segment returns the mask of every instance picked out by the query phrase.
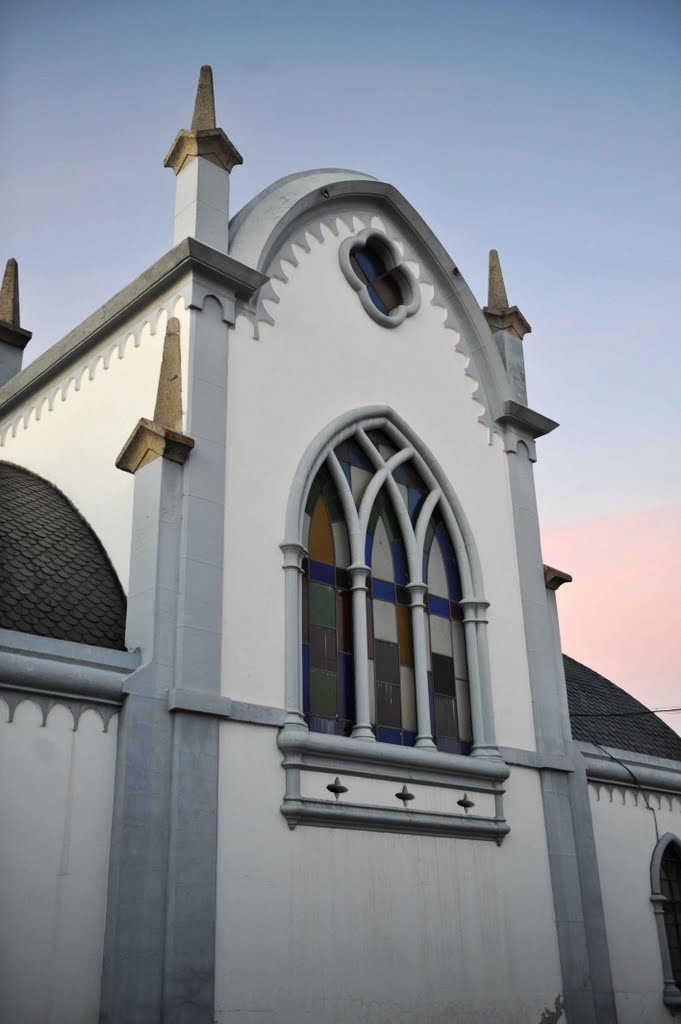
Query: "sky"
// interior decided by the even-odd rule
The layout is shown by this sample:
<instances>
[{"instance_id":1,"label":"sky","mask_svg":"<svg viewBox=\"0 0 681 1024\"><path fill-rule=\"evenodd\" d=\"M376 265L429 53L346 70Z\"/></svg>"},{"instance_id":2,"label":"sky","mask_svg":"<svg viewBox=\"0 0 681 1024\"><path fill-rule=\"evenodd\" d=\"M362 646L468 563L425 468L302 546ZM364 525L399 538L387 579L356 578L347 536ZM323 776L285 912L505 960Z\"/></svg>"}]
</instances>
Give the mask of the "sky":
<instances>
[{"instance_id":1,"label":"sky","mask_svg":"<svg viewBox=\"0 0 681 1024\"><path fill-rule=\"evenodd\" d=\"M558 594L563 648L653 707L681 706L681 331L679 327L681 263L681 4L676 0L420 0L365 0L238 3L223 0L47 3L26 0L5 9L0 44L0 196L0 259L16 257L20 265L22 325L35 332L24 363L35 358L172 246L174 175L161 164L178 128L189 126L199 66L213 65L218 119L245 158L232 175L233 212L274 179L305 168L335 166L356 168L394 184L424 217L451 255L482 305L485 301L488 249L499 249L509 297L533 325L525 344L529 405L562 425L539 443L536 476L545 561L575 576ZM681 732L681 713L662 716Z\"/></svg>"}]
</instances>

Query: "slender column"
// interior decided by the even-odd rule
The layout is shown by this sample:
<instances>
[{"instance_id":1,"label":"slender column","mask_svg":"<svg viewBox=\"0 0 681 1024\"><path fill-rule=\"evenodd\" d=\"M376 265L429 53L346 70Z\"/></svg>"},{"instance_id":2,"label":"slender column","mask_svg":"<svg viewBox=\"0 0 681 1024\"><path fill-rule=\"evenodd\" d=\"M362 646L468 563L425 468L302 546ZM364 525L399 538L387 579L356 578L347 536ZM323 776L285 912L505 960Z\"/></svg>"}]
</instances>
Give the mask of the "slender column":
<instances>
[{"instance_id":1,"label":"slender column","mask_svg":"<svg viewBox=\"0 0 681 1024\"><path fill-rule=\"evenodd\" d=\"M301 592L302 562L306 553L303 546L295 542L286 542L280 546L284 554L286 629L285 646L285 703L286 711L285 728L307 729L303 712L302 677L302 625Z\"/></svg>"},{"instance_id":2,"label":"slender column","mask_svg":"<svg viewBox=\"0 0 681 1024\"><path fill-rule=\"evenodd\" d=\"M467 655L470 659L470 650L474 649L478 685L469 689L475 690L476 710L480 717L478 733L474 728L474 755L494 756L498 755L494 725L492 691L487 636L487 624L486 611L489 606L489 602L464 600L460 603L464 609L464 627L466 634ZM471 707L473 715L473 702L471 698Z\"/></svg>"},{"instance_id":3,"label":"slender column","mask_svg":"<svg viewBox=\"0 0 681 1024\"><path fill-rule=\"evenodd\" d=\"M663 973L663 997L666 1005L677 1008L681 1007L681 992L674 979L671 962L664 917L664 909L667 899L662 893L653 893L650 898L653 906L661 954Z\"/></svg>"},{"instance_id":4,"label":"slender column","mask_svg":"<svg viewBox=\"0 0 681 1024\"><path fill-rule=\"evenodd\" d=\"M354 564L349 567L352 592L353 639L354 653L356 723L351 734L352 738L375 742L375 736L371 727L370 716L368 662L367 618L366 600L367 586L366 581L370 571L366 564Z\"/></svg>"},{"instance_id":5,"label":"slender column","mask_svg":"<svg viewBox=\"0 0 681 1024\"><path fill-rule=\"evenodd\" d=\"M416 746L435 749L433 738L433 727L431 718L427 671L426 646L425 602L426 586L422 583L408 583L406 588L410 596L410 600L414 662L416 707L417 717L417 731Z\"/></svg>"}]
</instances>

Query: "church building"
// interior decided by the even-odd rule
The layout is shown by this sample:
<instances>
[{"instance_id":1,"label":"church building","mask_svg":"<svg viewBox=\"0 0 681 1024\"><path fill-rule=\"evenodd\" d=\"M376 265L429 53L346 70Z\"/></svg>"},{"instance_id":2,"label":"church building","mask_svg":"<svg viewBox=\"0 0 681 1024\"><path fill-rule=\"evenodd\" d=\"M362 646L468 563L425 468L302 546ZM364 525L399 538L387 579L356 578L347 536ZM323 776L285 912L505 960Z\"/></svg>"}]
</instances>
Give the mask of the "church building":
<instances>
[{"instance_id":1,"label":"church building","mask_svg":"<svg viewBox=\"0 0 681 1024\"><path fill-rule=\"evenodd\" d=\"M532 466L557 423L527 401L523 343L530 324L507 297L498 253L490 252L488 304L481 309L456 262L397 188L358 171L311 169L277 180L236 213L229 209L230 175L243 157L216 122L211 69L203 67L190 128L179 132L164 161L177 180L173 247L24 370L20 366L31 333L20 322L18 268L10 259L0 294L0 1020L21 1024L667 1024L681 1009L681 737L615 684L561 653L556 594L571 576L543 563Z\"/></svg>"}]
</instances>

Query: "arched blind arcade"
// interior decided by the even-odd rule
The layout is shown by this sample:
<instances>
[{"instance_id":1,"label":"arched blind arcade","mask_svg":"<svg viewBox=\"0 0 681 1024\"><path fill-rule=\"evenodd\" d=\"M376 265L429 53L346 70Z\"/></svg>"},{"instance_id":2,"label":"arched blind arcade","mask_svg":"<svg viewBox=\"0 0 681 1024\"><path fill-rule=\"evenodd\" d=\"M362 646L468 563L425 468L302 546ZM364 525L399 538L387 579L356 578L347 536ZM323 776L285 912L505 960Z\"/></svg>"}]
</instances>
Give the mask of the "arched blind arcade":
<instances>
[{"instance_id":1,"label":"arched blind arcade","mask_svg":"<svg viewBox=\"0 0 681 1024\"><path fill-rule=\"evenodd\" d=\"M302 650L304 716L311 730L408 746L429 746L456 753L470 753L472 737L467 664L461 609L461 587L454 550L440 507L444 499L430 473L428 483L418 469L416 453L396 431L358 429L329 452L310 489L306 503L303 540L309 556L303 562Z\"/></svg>"},{"instance_id":2,"label":"arched blind arcade","mask_svg":"<svg viewBox=\"0 0 681 1024\"><path fill-rule=\"evenodd\" d=\"M660 874L661 892L665 898L664 909L664 922L671 965L671 971L675 984L681 989L681 852L676 843L670 843L667 847L662 858Z\"/></svg>"}]
</instances>

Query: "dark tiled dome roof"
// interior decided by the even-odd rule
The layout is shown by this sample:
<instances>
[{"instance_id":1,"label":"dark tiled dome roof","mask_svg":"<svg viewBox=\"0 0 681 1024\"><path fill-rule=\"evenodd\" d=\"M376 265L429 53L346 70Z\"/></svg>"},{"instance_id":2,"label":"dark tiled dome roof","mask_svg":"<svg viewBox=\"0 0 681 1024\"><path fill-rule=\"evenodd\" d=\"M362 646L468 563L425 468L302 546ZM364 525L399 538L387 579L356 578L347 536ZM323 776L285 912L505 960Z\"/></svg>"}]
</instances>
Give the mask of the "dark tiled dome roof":
<instances>
[{"instance_id":1,"label":"dark tiled dome roof","mask_svg":"<svg viewBox=\"0 0 681 1024\"><path fill-rule=\"evenodd\" d=\"M0 461L0 627L53 638L124 650L126 599L113 567L99 540L86 521L64 495L46 480L16 465Z\"/></svg>"},{"instance_id":2,"label":"dark tiled dome roof","mask_svg":"<svg viewBox=\"0 0 681 1024\"><path fill-rule=\"evenodd\" d=\"M573 738L577 741L596 743L615 748L681 761L681 737L664 722L628 693L588 667L565 655L563 657Z\"/></svg>"}]
</instances>

